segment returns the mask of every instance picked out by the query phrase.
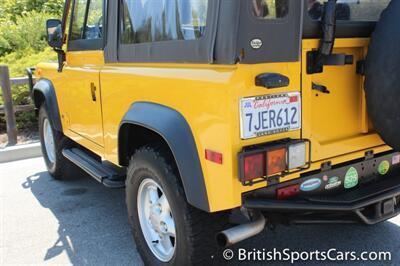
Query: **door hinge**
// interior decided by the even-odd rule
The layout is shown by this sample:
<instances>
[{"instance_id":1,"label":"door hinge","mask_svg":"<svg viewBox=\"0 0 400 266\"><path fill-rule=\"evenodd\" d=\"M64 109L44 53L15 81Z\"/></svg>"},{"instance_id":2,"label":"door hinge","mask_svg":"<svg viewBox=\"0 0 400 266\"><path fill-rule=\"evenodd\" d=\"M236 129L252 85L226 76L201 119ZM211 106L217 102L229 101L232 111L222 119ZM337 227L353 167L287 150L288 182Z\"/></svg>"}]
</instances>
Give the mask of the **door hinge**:
<instances>
[{"instance_id":1,"label":"door hinge","mask_svg":"<svg viewBox=\"0 0 400 266\"><path fill-rule=\"evenodd\" d=\"M311 51L307 52L307 74L311 74L322 73L323 71L324 66L337 66L352 65L354 62L354 56L352 55L340 54L332 54L324 56L321 57L318 52L319 51Z\"/></svg>"},{"instance_id":2,"label":"door hinge","mask_svg":"<svg viewBox=\"0 0 400 266\"><path fill-rule=\"evenodd\" d=\"M356 69L356 73L359 75L364 76L365 74L365 60L359 60L361 61L357 61Z\"/></svg>"}]
</instances>

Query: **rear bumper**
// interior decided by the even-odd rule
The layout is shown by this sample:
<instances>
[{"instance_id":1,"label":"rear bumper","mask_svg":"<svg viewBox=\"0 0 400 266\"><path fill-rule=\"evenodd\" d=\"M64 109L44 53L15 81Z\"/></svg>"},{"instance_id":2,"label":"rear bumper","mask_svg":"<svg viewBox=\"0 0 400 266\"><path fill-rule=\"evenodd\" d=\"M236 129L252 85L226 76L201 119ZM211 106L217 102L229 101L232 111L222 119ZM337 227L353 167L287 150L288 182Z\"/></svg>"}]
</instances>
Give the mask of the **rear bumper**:
<instances>
[{"instance_id":1,"label":"rear bumper","mask_svg":"<svg viewBox=\"0 0 400 266\"><path fill-rule=\"evenodd\" d=\"M396 216L400 213L400 169L397 170L370 183L360 184L357 188L342 191L332 194L322 193L318 195L313 194L309 195L303 195L295 199L281 200L273 199L262 196L262 193L250 193L243 196L243 206L248 209L263 211L267 217L270 216L272 220L278 218L289 223L362 223L370 225L378 223Z\"/></svg>"}]
</instances>

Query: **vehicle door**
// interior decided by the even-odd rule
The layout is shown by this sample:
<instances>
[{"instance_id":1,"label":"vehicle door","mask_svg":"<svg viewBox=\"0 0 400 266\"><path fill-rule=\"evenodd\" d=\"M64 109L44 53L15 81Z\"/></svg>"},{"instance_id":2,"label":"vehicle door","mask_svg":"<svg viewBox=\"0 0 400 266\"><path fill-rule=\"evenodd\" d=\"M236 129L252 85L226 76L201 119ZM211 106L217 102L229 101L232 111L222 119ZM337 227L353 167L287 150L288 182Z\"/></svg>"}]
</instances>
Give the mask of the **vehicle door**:
<instances>
[{"instance_id":1,"label":"vehicle door","mask_svg":"<svg viewBox=\"0 0 400 266\"><path fill-rule=\"evenodd\" d=\"M103 41L103 24L104 0L74 0L72 6L70 28L68 38L66 65L64 69L65 81L69 84L65 84L69 90L68 94L69 96L68 121L69 129L74 135L74 140L86 147L88 142L100 146L104 146L103 134L101 85L99 81L100 77L100 70L104 64Z\"/></svg>"},{"instance_id":2,"label":"vehicle door","mask_svg":"<svg viewBox=\"0 0 400 266\"><path fill-rule=\"evenodd\" d=\"M363 61L366 57L370 36L376 23L379 19L381 13L387 6L390 0L339 0L336 7L337 22L335 43L333 51L333 56L321 71L313 71L312 66L313 56L317 53L322 35L321 30L321 19L324 1L307 0L304 14L304 28L302 46L302 83L303 107L303 122L302 137L312 140L312 161L318 161L353 152L376 147L384 144L374 131L368 118L364 90L364 78L362 74Z\"/></svg>"}]
</instances>

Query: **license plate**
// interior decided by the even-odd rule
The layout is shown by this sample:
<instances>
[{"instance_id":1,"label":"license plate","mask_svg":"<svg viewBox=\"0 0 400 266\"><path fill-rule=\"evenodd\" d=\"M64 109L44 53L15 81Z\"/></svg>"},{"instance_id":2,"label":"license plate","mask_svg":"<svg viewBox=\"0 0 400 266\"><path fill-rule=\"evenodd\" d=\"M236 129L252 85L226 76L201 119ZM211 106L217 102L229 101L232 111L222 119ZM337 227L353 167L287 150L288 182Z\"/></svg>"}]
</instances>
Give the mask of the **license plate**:
<instances>
[{"instance_id":1,"label":"license plate","mask_svg":"<svg viewBox=\"0 0 400 266\"><path fill-rule=\"evenodd\" d=\"M301 128L301 96L299 92L290 92L292 93L277 94L258 97L244 98L240 100L241 124L241 139L247 139L262 136L275 134L289 131L298 130Z\"/></svg>"}]
</instances>

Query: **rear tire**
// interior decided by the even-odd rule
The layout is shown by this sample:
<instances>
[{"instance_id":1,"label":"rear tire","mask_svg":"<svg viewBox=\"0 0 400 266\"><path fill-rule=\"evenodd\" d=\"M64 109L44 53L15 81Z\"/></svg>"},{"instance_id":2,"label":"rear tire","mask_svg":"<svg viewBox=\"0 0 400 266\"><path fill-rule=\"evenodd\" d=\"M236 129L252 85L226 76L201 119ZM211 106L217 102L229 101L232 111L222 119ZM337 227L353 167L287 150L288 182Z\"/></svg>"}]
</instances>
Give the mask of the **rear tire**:
<instances>
[{"instance_id":1,"label":"rear tire","mask_svg":"<svg viewBox=\"0 0 400 266\"><path fill-rule=\"evenodd\" d=\"M62 150L70 146L70 141L60 132L54 129L53 123L49 117L47 111L45 104L40 107L39 114L39 133L41 145L42 152L47 169L51 176L56 179L61 179L65 177L64 173L66 169L67 160L62 154Z\"/></svg>"},{"instance_id":2,"label":"rear tire","mask_svg":"<svg viewBox=\"0 0 400 266\"><path fill-rule=\"evenodd\" d=\"M155 147L148 146L138 150L132 157L128 168L126 184L126 200L129 218L137 248L143 259L146 265L203 265L212 260L213 256L219 250L216 243L215 236L217 232L226 229L228 222L228 217L226 213L210 214L197 209L188 204L173 161L165 150ZM150 248L151 242L156 246L162 243L163 236L160 242L157 242L158 233L160 229L154 221L159 221L159 219L150 219L152 211L148 211L147 225L143 226L143 213L154 208L152 205L143 211L142 196L143 187L150 185L156 188L157 193L145 199L155 198L156 200L164 195L166 198L174 226L175 237L170 237L169 239L173 245L173 254L167 253L168 256L160 257L155 248ZM159 212L162 217L165 208L160 207ZM167 228L166 231L173 231ZM149 231L149 227L154 229ZM173 234L166 234L170 236Z\"/></svg>"}]
</instances>

